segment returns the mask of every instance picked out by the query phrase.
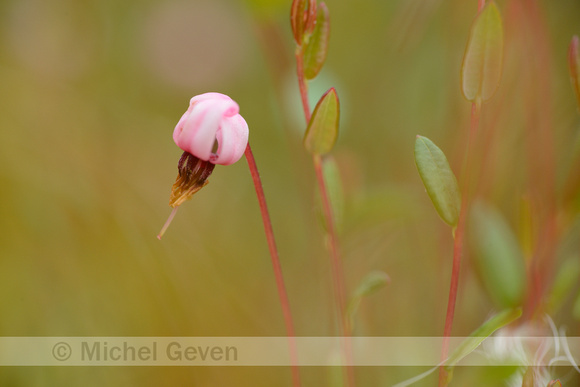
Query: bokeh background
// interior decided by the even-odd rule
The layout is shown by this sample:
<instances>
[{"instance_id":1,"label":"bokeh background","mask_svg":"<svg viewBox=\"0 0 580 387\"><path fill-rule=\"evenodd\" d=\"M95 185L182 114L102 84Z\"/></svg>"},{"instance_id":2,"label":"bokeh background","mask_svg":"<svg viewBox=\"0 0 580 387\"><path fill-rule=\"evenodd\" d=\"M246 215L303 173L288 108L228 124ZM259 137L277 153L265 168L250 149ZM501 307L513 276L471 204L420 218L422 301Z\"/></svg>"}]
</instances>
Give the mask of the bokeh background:
<instances>
[{"instance_id":1,"label":"bokeh background","mask_svg":"<svg viewBox=\"0 0 580 387\"><path fill-rule=\"evenodd\" d=\"M260 169L278 243L298 336L336 335L329 262L318 209L312 165L300 142L304 130L293 63L294 46L289 25L290 0L1 0L0 15L0 334L4 336L283 336L285 331L257 202L245 160L215 170L209 185L183 206L162 241L155 238L170 211L167 204L180 152L171 139L172 131L192 96L209 91L224 92L237 101L250 127L250 140ZM372 269L387 272L392 283L361 303L354 334L372 336L438 336L442 335L450 272L452 240L448 227L437 217L414 166L413 147L416 133L429 137L445 151L457 176L461 175L471 107L461 95L459 78L462 56L477 5L476 0L327 0L332 22L329 54L325 68L310 88L312 104L328 87L336 86L342 105L340 138L332 155L340 169L343 194L340 241L349 291ZM504 214L528 256L547 245L545 290L549 293L561 259L579 257L577 140L580 121L565 59L571 35L580 33L580 4L575 0L498 0L506 35L505 71L498 93L484 108L477 148L479 185L472 189ZM288 368L86 367L16 368L0 371L0 384L7 386L168 386L290 386ZM482 286L468 253L462 269L454 335L468 335L497 309ZM417 369L360 368L355 371L361 386L389 385L415 374ZM578 336L579 326L572 314L577 279L558 309L549 311L556 324ZM304 386L331 386L332 368L303 369ZM546 223L556 231L544 240Z\"/></svg>"}]
</instances>

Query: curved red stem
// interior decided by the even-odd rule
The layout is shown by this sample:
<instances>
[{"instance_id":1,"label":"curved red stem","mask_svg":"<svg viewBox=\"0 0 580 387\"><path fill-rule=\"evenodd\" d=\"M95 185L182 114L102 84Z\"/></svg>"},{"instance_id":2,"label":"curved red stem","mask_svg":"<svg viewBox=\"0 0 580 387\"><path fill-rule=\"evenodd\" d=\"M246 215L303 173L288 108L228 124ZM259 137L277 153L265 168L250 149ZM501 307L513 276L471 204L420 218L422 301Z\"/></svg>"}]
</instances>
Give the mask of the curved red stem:
<instances>
[{"instance_id":1,"label":"curved red stem","mask_svg":"<svg viewBox=\"0 0 580 387\"><path fill-rule=\"evenodd\" d=\"M245 154L253 181L260 208L273 268L279 297L284 317L289 344L292 368L293 386L298 387L301 385L298 364L298 360L294 326L288 297L285 285L271 221L261 181L255 160L248 142Z\"/></svg>"}]
</instances>

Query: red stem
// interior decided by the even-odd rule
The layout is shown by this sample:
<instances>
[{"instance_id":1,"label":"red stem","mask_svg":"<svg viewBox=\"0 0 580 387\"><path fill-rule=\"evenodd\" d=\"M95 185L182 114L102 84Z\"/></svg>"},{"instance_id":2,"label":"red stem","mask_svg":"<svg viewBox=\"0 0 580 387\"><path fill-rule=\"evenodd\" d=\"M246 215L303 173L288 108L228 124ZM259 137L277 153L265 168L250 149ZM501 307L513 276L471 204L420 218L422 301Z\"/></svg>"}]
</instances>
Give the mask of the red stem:
<instances>
[{"instance_id":1,"label":"red stem","mask_svg":"<svg viewBox=\"0 0 580 387\"><path fill-rule=\"evenodd\" d=\"M339 315L339 333L344 337L349 335L348 321L345 310L346 299L343 268L340 259L334 219L327 189L324 179L322 167L322 161L319 155L313 156L313 163L323 205L323 210L327 225L330 242L330 248L332 267L332 272L335 295L337 302L337 307Z\"/></svg>"},{"instance_id":2,"label":"red stem","mask_svg":"<svg viewBox=\"0 0 580 387\"><path fill-rule=\"evenodd\" d=\"M245 154L254 184L260 208L266 236L269 249L280 301L284 317L289 344L292 368L293 386L298 387L301 385L298 364L298 360L295 334L289 300L285 286L280 262L271 221L268 210L264 193L256 163L249 143L247 144Z\"/></svg>"},{"instance_id":3,"label":"red stem","mask_svg":"<svg viewBox=\"0 0 580 387\"><path fill-rule=\"evenodd\" d=\"M330 249L334 296L338 315L339 334L343 337L343 351L347 365L345 368L348 386L353 387L355 386L354 374L352 366L352 354L350 338L350 324L346 314L346 290L343 269L338 246L338 242L332 209L322 169L322 159L320 155L313 155L313 161L317 182L323 205L323 210L328 232ZM303 59L301 47L299 45L296 50L297 75L302 103L306 122L309 123L311 115L307 90L308 90L303 70Z\"/></svg>"},{"instance_id":4,"label":"red stem","mask_svg":"<svg viewBox=\"0 0 580 387\"><path fill-rule=\"evenodd\" d=\"M469 191L470 186L473 142L478 128L481 108L481 101L472 103L471 120L467 151L465 170L462 183L462 199L458 222L457 226L454 233L454 240L453 257L451 279L444 332L441 356L441 362L445 361L447 357L449 348L449 338L451 334L455 310L458 289L460 269L463 252L463 243L466 219L471 195ZM448 376L444 366L441 365L439 375L439 387L447 386Z\"/></svg>"},{"instance_id":5,"label":"red stem","mask_svg":"<svg viewBox=\"0 0 580 387\"><path fill-rule=\"evenodd\" d=\"M311 115L309 103L308 92L308 88L304 77L302 49L299 45L296 50L296 54L297 72L299 86L302 104L303 106L304 114L307 124L310 122Z\"/></svg>"},{"instance_id":6,"label":"red stem","mask_svg":"<svg viewBox=\"0 0 580 387\"><path fill-rule=\"evenodd\" d=\"M485 5L485 0L478 0L478 12L480 12L483 8Z\"/></svg>"}]
</instances>

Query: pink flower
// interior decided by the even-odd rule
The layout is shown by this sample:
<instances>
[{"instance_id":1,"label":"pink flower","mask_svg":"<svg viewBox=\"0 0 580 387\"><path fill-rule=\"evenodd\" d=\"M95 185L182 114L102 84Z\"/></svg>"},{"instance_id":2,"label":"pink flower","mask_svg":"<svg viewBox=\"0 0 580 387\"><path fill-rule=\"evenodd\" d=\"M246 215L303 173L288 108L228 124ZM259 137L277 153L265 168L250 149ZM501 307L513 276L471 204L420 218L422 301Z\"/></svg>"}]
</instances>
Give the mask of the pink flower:
<instances>
[{"instance_id":1,"label":"pink flower","mask_svg":"<svg viewBox=\"0 0 580 387\"><path fill-rule=\"evenodd\" d=\"M248 142L248 125L239 113L239 105L226 95L218 93L206 93L193 97L190 101L190 106L178 123L173 134L173 139L178 147L202 160L216 164L229 165L234 163L240 159L244 153Z\"/></svg>"},{"instance_id":2,"label":"pink flower","mask_svg":"<svg viewBox=\"0 0 580 387\"><path fill-rule=\"evenodd\" d=\"M173 133L173 138L177 146L184 151L178 163L178 176L172 187L169 204L173 209L169 217L157 237L160 239L173 219L179 206L208 184L208 179L214 168L214 164L230 165L239 160L245 152L248 142L248 125L239 113L239 105L229 97L219 93L205 93L192 98L188 109L180 119Z\"/></svg>"}]
</instances>

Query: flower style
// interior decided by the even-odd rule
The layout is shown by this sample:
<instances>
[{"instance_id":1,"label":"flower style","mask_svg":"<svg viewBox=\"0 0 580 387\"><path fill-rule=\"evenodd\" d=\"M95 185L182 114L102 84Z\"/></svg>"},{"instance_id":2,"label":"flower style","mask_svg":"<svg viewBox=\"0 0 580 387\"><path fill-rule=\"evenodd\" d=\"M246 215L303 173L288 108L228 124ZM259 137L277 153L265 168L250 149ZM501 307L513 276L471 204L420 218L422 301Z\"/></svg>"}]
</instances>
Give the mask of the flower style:
<instances>
[{"instance_id":1,"label":"flower style","mask_svg":"<svg viewBox=\"0 0 580 387\"><path fill-rule=\"evenodd\" d=\"M248 125L239 113L239 105L226 95L218 93L205 93L192 98L188 109L183 115L174 129L173 138L177 146L184 151L178 163L178 177L173 185L169 203L173 210L158 236L159 240L175 216L177 208L207 184L207 180L213 171L215 164L228 165L233 164L241 158L245 151L248 144Z\"/></svg>"}]
</instances>

